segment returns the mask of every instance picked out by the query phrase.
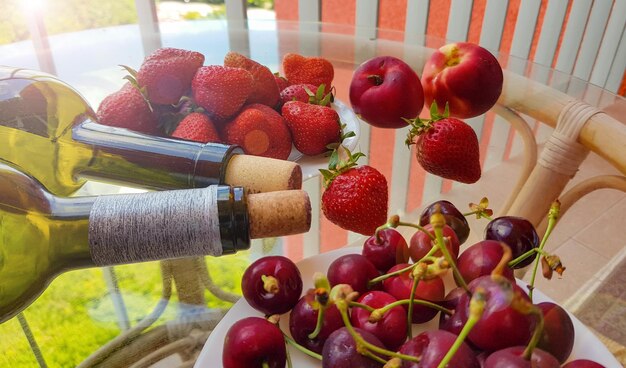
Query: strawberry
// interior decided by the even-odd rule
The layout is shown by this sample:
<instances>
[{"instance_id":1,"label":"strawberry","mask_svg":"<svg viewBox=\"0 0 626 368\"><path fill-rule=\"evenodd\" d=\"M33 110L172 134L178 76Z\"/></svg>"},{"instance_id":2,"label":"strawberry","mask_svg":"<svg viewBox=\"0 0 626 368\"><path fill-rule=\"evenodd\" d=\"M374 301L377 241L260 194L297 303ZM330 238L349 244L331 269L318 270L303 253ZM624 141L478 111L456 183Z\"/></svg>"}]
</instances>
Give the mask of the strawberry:
<instances>
[{"instance_id":1,"label":"strawberry","mask_svg":"<svg viewBox=\"0 0 626 368\"><path fill-rule=\"evenodd\" d=\"M319 88L311 84L295 84L288 87L281 91L280 96L280 104L281 106L290 101L298 101L322 105L326 106L330 104L331 93L324 95L324 86L320 85Z\"/></svg>"},{"instance_id":2,"label":"strawberry","mask_svg":"<svg viewBox=\"0 0 626 368\"><path fill-rule=\"evenodd\" d=\"M145 58L136 76L137 83L140 87L145 88L148 99L153 103L158 104L176 104L179 100L190 88L192 79L196 72L204 63L204 55L198 52L173 48L160 48Z\"/></svg>"},{"instance_id":3,"label":"strawberry","mask_svg":"<svg viewBox=\"0 0 626 368\"><path fill-rule=\"evenodd\" d=\"M278 87L280 93L282 91L287 87L291 85L291 84L286 78L282 76L277 72L273 74Z\"/></svg>"},{"instance_id":4,"label":"strawberry","mask_svg":"<svg viewBox=\"0 0 626 368\"><path fill-rule=\"evenodd\" d=\"M388 203L388 188L386 178L373 167L365 165L356 167L356 161L364 154L360 153L351 154L349 150L339 147L347 152L348 159L340 162L338 153L336 149L331 156L329 164L329 170L320 170L324 178L325 190L321 198L323 212L326 218L341 228L368 236L373 235L376 229L387 221Z\"/></svg>"},{"instance_id":5,"label":"strawberry","mask_svg":"<svg viewBox=\"0 0 626 368\"><path fill-rule=\"evenodd\" d=\"M421 166L428 172L441 177L469 184L476 182L481 176L479 144L475 131L467 124L459 119L448 117L448 110L447 106L443 115L439 115L437 106L435 102L431 107L431 120L413 119L408 122L412 125L407 140L407 145L416 144L416 157ZM416 135L418 139L414 142Z\"/></svg>"},{"instance_id":6,"label":"strawberry","mask_svg":"<svg viewBox=\"0 0 626 368\"><path fill-rule=\"evenodd\" d=\"M241 108L253 91L254 79L251 73L244 69L213 65L199 68L192 81L192 90L194 99L197 104L205 109L209 115L218 119L226 119L236 114Z\"/></svg>"},{"instance_id":7,"label":"strawberry","mask_svg":"<svg viewBox=\"0 0 626 368\"><path fill-rule=\"evenodd\" d=\"M291 153L292 145L291 135L282 116L270 107L262 104L252 104L246 106L235 118L224 127L222 136L227 143L241 146L245 153L253 155L262 156L280 159L287 159Z\"/></svg>"},{"instance_id":8,"label":"strawberry","mask_svg":"<svg viewBox=\"0 0 626 368\"><path fill-rule=\"evenodd\" d=\"M229 67L242 68L248 70L252 75L254 79L254 88L247 101L248 104L259 103L272 107L276 105L278 101L280 91L275 79L274 75L269 68L243 55L235 52L228 52L224 59L224 66Z\"/></svg>"},{"instance_id":9,"label":"strawberry","mask_svg":"<svg viewBox=\"0 0 626 368\"><path fill-rule=\"evenodd\" d=\"M341 142L341 127L339 117L336 111L329 107L325 106L311 104L299 101L289 101L282 106L282 114L292 135L294 144L297 150L306 155L317 155L326 152L329 144Z\"/></svg>"},{"instance_id":10,"label":"strawberry","mask_svg":"<svg viewBox=\"0 0 626 368\"><path fill-rule=\"evenodd\" d=\"M213 142L220 142L220 139L214 124L208 116L202 113L197 112L193 112L186 116L185 116L171 135L171 137L204 143Z\"/></svg>"},{"instance_id":11,"label":"strawberry","mask_svg":"<svg viewBox=\"0 0 626 368\"><path fill-rule=\"evenodd\" d=\"M312 84L318 86L325 83L327 94L330 90L334 76L334 69L332 64L326 59L319 57L305 57L301 55L293 53L289 53L284 56L282 64L284 74L291 84Z\"/></svg>"},{"instance_id":12,"label":"strawberry","mask_svg":"<svg viewBox=\"0 0 626 368\"><path fill-rule=\"evenodd\" d=\"M153 112L151 107L137 88L130 83L126 83L120 90L104 98L100 104L97 113L97 120L100 124L125 128L135 131L151 134L156 134L158 131L157 126L157 117Z\"/></svg>"}]
</instances>

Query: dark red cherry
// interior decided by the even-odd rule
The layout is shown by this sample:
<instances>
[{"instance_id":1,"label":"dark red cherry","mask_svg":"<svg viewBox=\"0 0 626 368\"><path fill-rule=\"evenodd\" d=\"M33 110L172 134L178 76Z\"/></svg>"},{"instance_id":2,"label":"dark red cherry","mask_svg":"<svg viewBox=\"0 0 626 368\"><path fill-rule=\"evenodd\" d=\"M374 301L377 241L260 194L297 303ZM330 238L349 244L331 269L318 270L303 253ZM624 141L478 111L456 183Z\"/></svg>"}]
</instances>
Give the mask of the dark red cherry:
<instances>
[{"instance_id":1,"label":"dark red cherry","mask_svg":"<svg viewBox=\"0 0 626 368\"><path fill-rule=\"evenodd\" d=\"M461 253L458 259L457 264L459 271L467 283L481 276L489 275L500 262L504 253L501 243L493 240L483 240L469 247ZM502 276L515 281L513 269L506 266L503 270Z\"/></svg>"},{"instance_id":2,"label":"dark red cherry","mask_svg":"<svg viewBox=\"0 0 626 368\"><path fill-rule=\"evenodd\" d=\"M290 310L298 301L302 292L302 280L300 272L295 264L288 258L281 256L268 256L259 259L252 263L246 270L242 278L242 292L245 299L252 307L261 312L268 315L273 314L281 314Z\"/></svg>"},{"instance_id":3,"label":"dark red cherry","mask_svg":"<svg viewBox=\"0 0 626 368\"><path fill-rule=\"evenodd\" d=\"M256 317L248 317L234 323L227 332L224 341L222 357L222 363L224 368L263 368L263 363L272 368L284 368L286 365L286 347L283 335L279 328L275 325L262 318Z\"/></svg>"},{"instance_id":4,"label":"dark red cherry","mask_svg":"<svg viewBox=\"0 0 626 368\"><path fill-rule=\"evenodd\" d=\"M537 346L543 350L550 353L561 363L565 362L572 352L575 338L575 332L572 320L568 313L563 308L556 304L551 302L543 302L536 305L542 310L544 321L544 326L541 339Z\"/></svg>"},{"instance_id":5,"label":"dark red cherry","mask_svg":"<svg viewBox=\"0 0 626 368\"><path fill-rule=\"evenodd\" d=\"M399 275L388 278L383 281L383 287L385 291L393 296L398 300L409 299L412 286L413 280L410 276L410 270ZM428 281L420 280L416 289L415 295L415 299L420 299L435 303L439 302L445 297L445 287L441 278L436 278ZM415 304L413 308L412 323L423 323L429 321L435 317L438 311L432 308ZM388 272L389 273L402 269L410 265L408 264L400 264L391 268ZM404 305L404 309L408 311L408 306Z\"/></svg>"},{"instance_id":6,"label":"dark red cherry","mask_svg":"<svg viewBox=\"0 0 626 368\"><path fill-rule=\"evenodd\" d=\"M602 365L593 361L584 359L577 359L579 360L574 360L566 364L561 368L604 368L606 367Z\"/></svg>"},{"instance_id":7,"label":"dark red cherry","mask_svg":"<svg viewBox=\"0 0 626 368\"><path fill-rule=\"evenodd\" d=\"M379 276L380 274L374 265L364 256L360 254L349 254L340 257L333 261L329 266L327 273L327 278L332 286L339 284L349 284L353 289L361 294L369 290L368 285L369 281Z\"/></svg>"},{"instance_id":8,"label":"dark red cherry","mask_svg":"<svg viewBox=\"0 0 626 368\"><path fill-rule=\"evenodd\" d=\"M418 231L411 236L409 249L411 258L415 263L423 257L429 252L434 244L429 236L422 231ZM444 239L447 248L452 257L456 260L459 253L460 243L453 229L447 225L444 225L443 232ZM424 229L433 235L435 234L430 224L424 226ZM441 251L439 250L433 255L438 257L442 255Z\"/></svg>"},{"instance_id":9,"label":"dark red cherry","mask_svg":"<svg viewBox=\"0 0 626 368\"><path fill-rule=\"evenodd\" d=\"M356 344L346 327L342 327L331 334L324 345L322 353L322 368L380 368L384 365L376 361L357 352ZM364 338L368 342L383 349L383 344L373 334L355 327L356 332Z\"/></svg>"},{"instance_id":10,"label":"dark red cherry","mask_svg":"<svg viewBox=\"0 0 626 368\"><path fill-rule=\"evenodd\" d=\"M560 368L560 365L557 359L550 354L538 348L533 349L530 361L523 357L523 353L526 347L524 346L514 346L494 352L488 356L484 363L484 368Z\"/></svg>"},{"instance_id":11,"label":"dark red cherry","mask_svg":"<svg viewBox=\"0 0 626 368\"><path fill-rule=\"evenodd\" d=\"M469 225L465 217L450 201L441 200L436 202L435 202L425 208L420 216L420 225L424 226L430 223L430 216L435 212L435 205L439 204L441 213L443 214L447 224L453 229L458 239L460 244L463 244L468 238L470 231Z\"/></svg>"},{"instance_id":12,"label":"dark red cherry","mask_svg":"<svg viewBox=\"0 0 626 368\"><path fill-rule=\"evenodd\" d=\"M455 341L457 336L449 332L441 330L434 330L421 333L405 343L399 350L400 353L417 357L421 359L419 363L404 361L402 367L405 368L436 368L443 359ZM467 344L463 343L462 344L446 367L463 368L478 368L479 364L473 352Z\"/></svg>"},{"instance_id":13,"label":"dark red cherry","mask_svg":"<svg viewBox=\"0 0 626 368\"><path fill-rule=\"evenodd\" d=\"M528 251L539 246L540 240L533 225L527 220L521 217L507 216L503 216L494 219L488 223L485 229L485 240L491 240L502 241L511 247L512 253L512 258L514 259ZM514 267L521 268L528 265L533 261L534 257L529 257Z\"/></svg>"},{"instance_id":14,"label":"dark red cherry","mask_svg":"<svg viewBox=\"0 0 626 368\"><path fill-rule=\"evenodd\" d=\"M461 317L461 313L452 313L454 314L441 313L439 319L439 328L457 335L460 333L466 321ZM461 296L467 292L461 287L454 288L445 297L443 301L439 303L442 307L449 309L455 312Z\"/></svg>"},{"instance_id":15,"label":"dark red cherry","mask_svg":"<svg viewBox=\"0 0 626 368\"><path fill-rule=\"evenodd\" d=\"M408 262L409 256L409 249L406 241L402 235L396 230L392 228L387 228L378 232L378 238L374 235L366 239L363 248L362 253L382 274L390 268L399 263L404 263Z\"/></svg>"},{"instance_id":16,"label":"dark red cherry","mask_svg":"<svg viewBox=\"0 0 626 368\"><path fill-rule=\"evenodd\" d=\"M351 308L351 321L354 327L358 327L373 334L389 349L394 351L398 349L406 339L407 331L407 314L405 310L402 306L397 306L392 308L384 314L382 318L376 322L368 322L372 312L362 308L356 307ZM381 308L398 300L391 295L382 291L371 291L362 295L358 300L359 303L375 308Z\"/></svg>"},{"instance_id":17,"label":"dark red cherry","mask_svg":"<svg viewBox=\"0 0 626 368\"><path fill-rule=\"evenodd\" d=\"M512 302L514 297L522 302L531 303L525 291L505 277L483 276L472 281L468 286L473 294L478 288L482 288L486 294L486 302L483 315L470 332L468 338L473 345L480 349L493 351L520 345L527 345L536 325L536 318L531 314L518 309ZM470 295L462 294L459 299L458 305L455 312L463 321L467 321L469 313L469 307Z\"/></svg>"},{"instance_id":18,"label":"dark red cherry","mask_svg":"<svg viewBox=\"0 0 626 368\"><path fill-rule=\"evenodd\" d=\"M334 304L328 307L325 311L321 330L315 339L311 339L307 336L314 331L316 326L319 312L319 308L315 299L315 294L313 288L303 296L292 310L289 316L289 326L290 332L295 341L309 349L317 353L321 353L324 344L329 335L336 330L344 326L339 310Z\"/></svg>"}]
</instances>

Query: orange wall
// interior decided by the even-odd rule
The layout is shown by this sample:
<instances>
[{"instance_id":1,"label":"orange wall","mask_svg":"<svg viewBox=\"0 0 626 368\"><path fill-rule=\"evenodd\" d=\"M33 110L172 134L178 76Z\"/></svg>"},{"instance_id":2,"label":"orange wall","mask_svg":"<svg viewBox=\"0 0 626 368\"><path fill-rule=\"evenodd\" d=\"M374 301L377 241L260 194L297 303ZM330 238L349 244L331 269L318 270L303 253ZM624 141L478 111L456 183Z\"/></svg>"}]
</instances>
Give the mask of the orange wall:
<instances>
[{"instance_id":1,"label":"orange wall","mask_svg":"<svg viewBox=\"0 0 626 368\"><path fill-rule=\"evenodd\" d=\"M407 0L379 0L379 37L387 39L396 39L400 37L398 31L403 31L407 20L405 11ZM321 0L321 13L322 21L326 23L345 24L351 25L355 24L356 0ZM430 4L427 28L427 34L443 38L446 34L448 14L450 9L451 0L438 0ZM504 55L509 53L514 31L515 23L521 0L510 0L500 50ZM478 42L482 26L482 22L487 0L475 0L473 4L472 15L468 37L469 42ZM289 0L275 0L275 6L277 19L286 20L297 20L297 1ZM541 0L540 14L537 23L537 29L541 28L548 0ZM535 34L529 57L532 61L534 56L539 34ZM626 73L618 94L626 96ZM571 1L567 11L567 17L571 6ZM555 62L558 55L558 50L553 61ZM395 32L384 32L389 29Z\"/></svg>"}]
</instances>

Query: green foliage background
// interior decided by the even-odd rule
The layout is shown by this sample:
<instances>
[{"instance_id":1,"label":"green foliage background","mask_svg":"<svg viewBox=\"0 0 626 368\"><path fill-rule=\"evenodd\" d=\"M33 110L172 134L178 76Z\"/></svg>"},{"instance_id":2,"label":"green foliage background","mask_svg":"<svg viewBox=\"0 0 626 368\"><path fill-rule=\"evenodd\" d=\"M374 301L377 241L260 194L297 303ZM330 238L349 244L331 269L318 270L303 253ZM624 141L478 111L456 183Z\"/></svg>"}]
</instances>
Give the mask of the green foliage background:
<instances>
[{"instance_id":1,"label":"green foliage background","mask_svg":"<svg viewBox=\"0 0 626 368\"><path fill-rule=\"evenodd\" d=\"M51 35L61 33L78 31L88 29L136 23L137 19L135 0L40 0L45 6L43 17L47 32ZM29 38L28 24L24 12L28 8L24 4L32 3L32 0L0 0L0 45L25 40ZM247 0L250 7L257 7L267 9L273 9L275 0ZM223 16L224 0L197 0L197 1L221 6L216 9L215 16ZM202 18L193 12L184 16L185 19L192 20Z\"/></svg>"},{"instance_id":2,"label":"green foliage background","mask_svg":"<svg viewBox=\"0 0 626 368\"><path fill-rule=\"evenodd\" d=\"M43 16L48 34L54 34L108 26L136 23L137 17L134 0L41 0L45 5ZM29 39L29 33L26 18L24 14L25 5L32 0L0 0L0 44L4 44Z\"/></svg>"},{"instance_id":3,"label":"green foliage background","mask_svg":"<svg viewBox=\"0 0 626 368\"><path fill-rule=\"evenodd\" d=\"M114 309L109 298L101 269L87 269L66 273L55 279L41 297L27 309L24 313L48 367L74 367L121 332L116 322ZM148 263L114 267L132 326L151 312L161 298L162 284L159 263ZM0 325L0 367L36 368L38 365L16 317ZM240 281L246 266L250 263L248 252L242 252L232 256L217 258L207 257L206 262L214 283L226 291L241 294ZM167 309L156 325L175 318L177 309L176 304L175 287L174 294ZM207 291L205 294L208 308L224 308L232 305L218 299Z\"/></svg>"}]
</instances>

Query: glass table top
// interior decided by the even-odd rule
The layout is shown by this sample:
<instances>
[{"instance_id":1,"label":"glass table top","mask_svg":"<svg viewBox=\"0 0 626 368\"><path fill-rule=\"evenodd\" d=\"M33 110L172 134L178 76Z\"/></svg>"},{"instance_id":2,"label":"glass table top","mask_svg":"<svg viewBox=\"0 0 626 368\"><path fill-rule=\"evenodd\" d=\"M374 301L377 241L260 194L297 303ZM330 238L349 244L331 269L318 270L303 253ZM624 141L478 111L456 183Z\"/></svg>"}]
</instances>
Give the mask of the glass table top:
<instances>
[{"instance_id":1,"label":"glass table top","mask_svg":"<svg viewBox=\"0 0 626 368\"><path fill-rule=\"evenodd\" d=\"M361 245L366 237L343 230L328 221L320 210L321 182L317 170L327 165L327 157L320 156L298 159L306 174L303 186L313 202L311 230L305 234L254 241L250 250L232 256L198 258L73 271L56 278L41 297L20 316L0 325L0 365L18 367L53 366L104 366L109 367L146 366L169 354L161 366L192 366L208 334L240 294L240 280L245 267L253 260L268 254L285 255L296 261L348 245ZM49 53L37 54L31 41L0 46L0 64L38 70L40 58L49 58L57 76L78 90L95 110L103 98L123 86L125 71L118 65L126 65L138 69L144 57L158 47L173 47L193 50L205 54L205 65L221 64L228 50L240 52L278 73L283 55L290 52L327 58L334 65L336 98L349 105L348 90L354 68L373 56L390 55L403 59L419 73L432 50L445 44L444 40L426 37L418 44L355 36L355 29L349 26L251 20L245 27L237 27L224 21L196 21L161 23L157 34L142 34L137 24L49 36ZM360 120L357 147L368 155L360 163L375 166L386 176L389 184L389 214L398 214L408 221L415 221L424 206L440 198L449 198L464 206L488 195L496 213L504 207L523 166L523 144L501 111L495 109L484 116L467 120L480 139L484 178L471 187L426 174L415 162L414 155L403 143L407 132L373 128ZM505 82L514 81L515 85L504 88L517 93L501 99L503 105L517 110L533 132L538 146L543 145L552 132L559 114L553 105L576 99L604 111L623 125L613 126L619 134L624 134L625 99L567 74L530 62L505 55L496 55L505 70ZM602 150L589 132L588 145L599 150L584 167L602 174L624 176L624 157L605 160L611 153ZM538 287L560 303L573 306L604 292L601 288L592 289L586 294L559 294L556 290L562 287L542 284ZM78 194L111 194L135 190L90 181ZM471 220L472 235L466 244L480 239L485 222ZM546 97L545 107L525 106L525 99ZM622 193L608 196L613 203L626 203ZM565 224L558 240L567 242L569 229ZM622 254L618 250L610 250L606 258L616 258ZM585 269L591 280L599 280L599 276ZM585 265L571 265L571 269L584 269ZM413 231L402 232L408 241ZM598 210L591 216L601 216L604 212ZM601 233L600 240L611 235Z\"/></svg>"}]
</instances>

